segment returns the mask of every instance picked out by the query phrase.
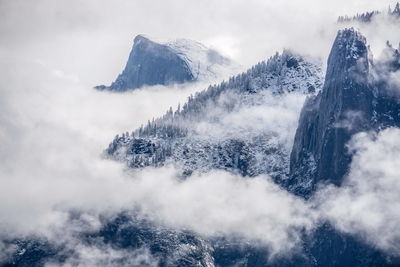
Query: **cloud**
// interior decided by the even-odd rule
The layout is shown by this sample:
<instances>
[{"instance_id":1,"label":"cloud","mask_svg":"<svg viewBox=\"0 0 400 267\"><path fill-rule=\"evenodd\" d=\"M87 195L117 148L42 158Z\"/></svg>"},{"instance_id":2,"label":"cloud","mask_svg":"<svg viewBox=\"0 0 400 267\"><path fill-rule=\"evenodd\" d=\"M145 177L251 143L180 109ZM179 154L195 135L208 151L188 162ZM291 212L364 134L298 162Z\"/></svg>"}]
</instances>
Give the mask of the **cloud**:
<instances>
[{"instance_id":1,"label":"cloud","mask_svg":"<svg viewBox=\"0 0 400 267\"><path fill-rule=\"evenodd\" d=\"M222 236L241 238L269 246L272 254L277 253L288 253L300 240L300 236L303 231L309 231L313 229L316 217L308 206L302 199L295 197L281 189L267 176L262 176L255 178L245 178L220 171L210 172L206 174L196 174L183 181L176 180L173 169L148 169L142 172L142 177L134 182L132 193L136 203L139 203L142 212L151 218L156 218L160 221L172 227L191 230L207 237Z\"/></svg>"},{"instance_id":2,"label":"cloud","mask_svg":"<svg viewBox=\"0 0 400 267\"><path fill-rule=\"evenodd\" d=\"M385 90L381 92L391 97L398 98L400 95L400 73L399 68L400 60L399 47L393 47L391 43L388 40L384 49L379 56L375 62L375 67L372 71L372 75L374 79L377 83L380 83L383 90Z\"/></svg>"},{"instance_id":3,"label":"cloud","mask_svg":"<svg viewBox=\"0 0 400 267\"><path fill-rule=\"evenodd\" d=\"M83 266L88 267L103 266L107 267L120 266L124 267L127 266L158 266L158 260L152 256L148 249L142 248L131 250L115 249L110 246L104 245L94 245L90 246L79 243L73 248L74 253L68 257L61 265L59 262L46 262L44 266L49 267L56 267L60 266L64 267L75 266Z\"/></svg>"},{"instance_id":4,"label":"cloud","mask_svg":"<svg viewBox=\"0 0 400 267\"><path fill-rule=\"evenodd\" d=\"M1 112L0 135L2 139L0 173L0 232L2 237L8 239L35 236L48 238L51 242L72 244L78 252L92 251L94 255L100 255L99 248L81 248L68 238L84 231L94 231L100 227L98 216L112 216L121 211L137 208L146 216L158 223L174 228L191 230L205 237L228 235L268 246L273 254L289 253L300 240L300 235L305 231L312 231L316 217L305 202L282 190L266 176L253 179L246 179L224 172L212 172L204 175L196 174L184 182L177 178L177 172L174 168L148 169L131 173L125 171L122 164L102 159L101 154L115 134L134 129L151 117L161 115L170 105L175 106L193 92L206 87L202 84L192 84L174 87L151 87L124 94L101 92L83 86L79 81L68 79L69 75L58 75L45 63L24 61L24 68L18 70L18 77L25 77L20 81L9 70L3 69L9 79L1 81ZM288 125L281 121L284 128L294 132L296 117L295 109L300 109L304 96L286 97L275 109L277 102L266 97L270 102L267 108L243 110L226 118L225 125L233 124L233 130L239 127L237 119L254 118L255 131L265 123L270 127L278 124L277 113L285 111ZM70 211L79 211L84 215L78 224L70 223ZM108 261L102 257L87 259L86 254L75 256L85 262ZM111 259L120 258L119 253L108 248L104 248Z\"/></svg>"},{"instance_id":5,"label":"cloud","mask_svg":"<svg viewBox=\"0 0 400 267\"><path fill-rule=\"evenodd\" d=\"M395 1L354 0L350 1L341 0L329 3L316 0L290 1L286 0L277 2L258 0L246 1L242 0L202 1L191 0L187 1L171 0L160 2L155 0L145 1L136 1L118 0L113 2L88 0L60 1L56 4L51 0L29 1L0 1L0 34L8 38L2 38L1 54L10 55L26 59L32 58L41 60L54 68L79 78L86 85L109 84L123 69L135 35L143 33L156 37L169 38L182 37L202 41L232 56L241 64L249 66L267 58L286 47L301 52L326 58L339 26L334 23L338 16L385 8ZM370 29L371 36L387 36L391 29L397 31L394 27L377 27ZM397 37L393 34L389 40Z\"/></svg>"},{"instance_id":6,"label":"cloud","mask_svg":"<svg viewBox=\"0 0 400 267\"><path fill-rule=\"evenodd\" d=\"M0 80L0 135L2 142L0 149L0 177L1 205L0 212L2 229L12 229L19 233L28 233L32 231L45 232L52 225L60 225L67 217L68 208L77 207L93 208L107 206L113 207L121 205L124 197L112 196L114 190L127 180L121 165L100 158L101 154L115 134L135 129L153 117L161 115L170 106L176 106L179 102L183 102L190 93L206 87L202 84L194 83L184 87L152 87L122 95L96 91L59 75L53 75L53 69L36 62L16 61L8 68L2 67L5 79ZM121 192L122 195L129 195L129 191ZM20 63L23 68L13 68Z\"/></svg>"},{"instance_id":7,"label":"cloud","mask_svg":"<svg viewBox=\"0 0 400 267\"><path fill-rule=\"evenodd\" d=\"M1 69L0 92L0 229L2 237L15 237L37 235L55 238L61 229L72 232L99 228L98 214L114 214L126 209L139 206L144 214L161 224L194 231L204 236L231 235L267 245L276 254L287 253L297 245L303 232L312 232L322 217L332 222L341 231L362 235L369 242L390 253L398 249L398 198L399 187L396 171L398 164L398 129L386 130L374 138L364 134L358 135L350 146L354 150L355 158L348 180L343 188L328 187L321 190L315 202L309 203L292 195L276 186L267 175L247 180L225 172L211 172L203 175L195 174L186 181L179 181L172 167L127 173L121 164L101 159L100 154L116 134L135 129L153 117L161 115L168 107L183 103L188 95L207 86L199 83L173 87L156 86L124 94L114 94L92 90L91 86L112 81L122 69L132 44L132 37L140 32L159 37L186 37L207 42L233 56L241 63L249 65L266 58L285 47L291 47L298 51L326 57L338 26L333 24L338 15L355 13L387 6L390 1L339 1L329 4L318 0L296 1L195 1L118 1L114 2L82 1L67 1L55 3L48 0L30 2L16 1L0 1L0 33L3 37L0 47ZM290 140L296 126L296 111L304 100L300 97L290 96L275 105L245 108L226 116L220 125L211 125L215 131L239 131L243 126L252 127L257 131L276 127L282 133L283 140ZM69 262L85 265L110 264L124 257L124 252L107 247L91 247L73 243L78 253ZM391 28L382 35L378 24L366 29L367 35L384 44L386 37L398 33L398 29ZM67 225L70 210L78 210L84 213L82 225Z\"/></svg>"},{"instance_id":8,"label":"cloud","mask_svg":"<svg viewBox=\"0 0 400 267\"><path fill-rule=\"evenodd\" d=\"M0 263L7 261L17 250L17 246L14 244L8 244L2 241L1 239L0 244Z\"/></svg>"},{"instance_id":9,"label":"cloud","mask_svg":"<svg viewBox=\"0 0 400 267\"><path fill-rule=\"evenodd\" d=\"M334 124L334 127L339 128L343 128L347 130L347 131L351 131L354 129L361 128L362 124L365 123L364 115L361 111L357 110L349 110L345 112L344 116L345 117Z\"/></svg>"},{"instance_id":10,"label":"cloud","mask_svg":"<svg viewBox=\"0 0 400 267\"><path fill-rule=\"evenodd\" d=\"M373 54L377 59L382 57L381 53L386 46L386 41L390 41L392 43L397 47L400 41L398 23L398 21L393 21L393 18L387 16L386 13L385 6L381 6L383 7L378 10L384 11L382 13L374 17L370 24L351 23L356 26L367 39L368 43Z\"/></svg>"},{"instance_id":11,"label":"cloud","mask_svg":"<svg viewBox=\"0 0 400 267\"><path fill-rule=\"evenodd\" d=\"M60 75L42 61L14 61L11 67L23 62L23 68L14 73L15 69L4 69L6 80L0 81L1 97L0 135L2 139L0 173L0 235L6 239L36 236L48 238L51 242L73 244L69 237L83 231L94 231L100 227L98 216L112 216L121 211L137 208L157 223L180 229L187 229L206 237L226 235L253 241L268 246L273 254L288 253L300 240L301 233L312 230L316 218L305 202L282 190L266 176L253 179L246 179L223 172L213 172L203 175L195 174L185 182L179 181L175 168L148 169L131 173L125 171L122 164L100 158L101 154L115 134L134 129L151 117L161 115L170 105L175 106L195 91L206 87L202 84L196 83L173 87L156 86L123 94L100 92L84 86L78 81L69 79L70 75ZM266 109L242 111L246 114L264 121L271 113L271 125L276 123L276 113L282 110L290 110L294 107L300 109L302 98L303 97L284 100L274 111L272 99L267 114L262 115ZM70 223L70 211L78 211L84 215L78 224ZM226 124L237 120L242 115L238 113L227 119ZM96 256L99 248L82 248L77 251L92 251ZM297 119L291 112L287 117L290 125ZM118 253L105 247L105 254L113 258L113 252ZM86 254L76 256L86 260Z\"/></svg>"},{"instance_id":12,"label":"cloud","mask_svg":"<svg viewBox=\"0 0 400 267\"><path fill-rule=\"evenodd\" d=\"M349 145L350 150L354 152L353 160L351 164L351 169L342 187L329 186L318 192L316 200L321 203L319 208L321 215L331 221L337 229L347 233L356 234L371 244L390 254L399 256L400 246L400 232L398 226L400 222L400 197L398 193L400 189L400 178L398 170L400 163L400 145L399 141L400 135L400 128L389 128L377 134L367 133L362 133L355 135Z\"/></svg>"},{"instance_id":13,"label":"cloud","mask_svg":"<svg viewBox=\"0 0 400 267\"><path fill-rule=\"evenodd\" d=\"M247 140L264 134L277 136L277 142L285 146L288 151L291 150L300 112L306 97L305 95L295 93L276 96L269 91L265 91L254 96L248 96L245 100L235 93L228 92L222 95L215 106L208 107L204 119L194 125L190 125L196 134L202 138L217 140L226 140L232 138L242 139ZM232 110L226 110L225 105L231 105L236 102L236 107ZM246 101L252 104L243 103L240 101Z\"/></svg>"}]
</instances>

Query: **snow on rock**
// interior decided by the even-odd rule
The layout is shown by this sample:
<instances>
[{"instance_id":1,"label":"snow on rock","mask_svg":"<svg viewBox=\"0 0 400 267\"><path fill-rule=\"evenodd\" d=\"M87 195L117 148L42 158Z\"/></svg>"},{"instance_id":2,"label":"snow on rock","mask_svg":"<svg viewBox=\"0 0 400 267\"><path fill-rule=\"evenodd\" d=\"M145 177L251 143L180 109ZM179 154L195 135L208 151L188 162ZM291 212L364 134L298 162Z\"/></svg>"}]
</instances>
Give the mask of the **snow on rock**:
<instances>
[{"instance_id":1,"label":"snow on rock","mask_svg":"<svg viewBox=\"0 0 400 267\"><path fill-rule=\"evenodd\" d=\"M171 109L162 117L149 122L144 126L131 133L126 133L115 138L106 151L106 155L114 159L126 162L129 167L138 168L149 166L163 166L167 164L173 164L180 168L184 176L190 175L193 171L207 172L214 169L221 169L247 176L255 176L261 174L268 174L277 179L285 179L289 169L289 155L298 119L298 115L306 96L314 94L321 90L324 74L321 63L285 50L281 55L277 54L266 61L258 64L241 74L190 97L184 105L175 112Z\"/></svg>"},{"instance_id":2,"label":"snow on rock","mask_svg":"<svg viewBox=\"0 0 400 267\"><path fill-rule=\"evenodd\" d=\"M177 40L166 43L166 45L176 52L178 56L184 60L188 65L193 75L195 80L209 81L218 78L222 75L226 73L233 74L234 71L238 70L238 66L229 59L223 56L215 50L211 49L200 43L192 40L186 39L177 39Z\"/></svg>"},{"instance_id":3,"label":"snow on rock","mask_svg":"<svg viewBox=\"0 0 400 267\"><path fill-rule=\"evenodd\" d=\"M198 42L185 39L181 39L165 42L155 41L143 35L139 35L134 38L134 44L129 56L127 63L123 71L110 86L101 85L94 87L100 90L123 91L135 89L145 86L177 84L194 81L213 81L218 78L238 72L239 67L234 62L218 53L217 51L210 49Z\"/></svg>"}]
</instances>

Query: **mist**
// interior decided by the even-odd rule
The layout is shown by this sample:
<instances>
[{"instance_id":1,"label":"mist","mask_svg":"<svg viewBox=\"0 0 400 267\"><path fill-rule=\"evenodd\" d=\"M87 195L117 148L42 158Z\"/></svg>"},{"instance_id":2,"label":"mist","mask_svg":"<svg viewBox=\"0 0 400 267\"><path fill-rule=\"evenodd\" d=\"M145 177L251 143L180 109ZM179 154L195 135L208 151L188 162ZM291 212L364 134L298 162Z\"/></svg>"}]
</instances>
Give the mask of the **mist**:
<instances>
[{"instance_id":1,"label":"mist","mask_svg":"<svg viewBox=\"0 0 400 267\"><path fill-rule=\"evenodd\" d=\"M112 3L105 1L83 1L79 0L54 2L49 0L42 0L28 3L22 0L4 1L0 2L1 21L0 30L2 40L0 46L2 61L8 58L14 63L18 59L17 67L26 62L41 61L52 69L56 69L75 77L87 86L102 84L110 84L124 66L135 36L142 33L159 38L188 38L202 42L218 50L242 64L245 68L269 57L284 48L291 48L299 52L317 56L326 57L337 30L336 20L339 15L351 15L364 11L385 9L390 5L394 6L394 1L355 0L349 1L342 0L329 3L316 0L292 1L281 1L277 2L256 0L246 1L239 0L231 1L188 1L182 2L177 0L161 1L131 1L119 0Z\"/></svg>"},{"instance_id":2,"label":"mist","mask_svg":"<svg viewBox=\"0 0 400 267\"><path fill-rule=\"evenodd\" d=\"M389 129L376 136L370 133L358 134L349 145L356 157L344 187L323 187L310 202L290 194L279 187L267 176L246 179L223 171L215 171L204 174L196 173L185 181L180 180L174 166L130 172L123 164L104 159L102 153L116 134L134 130L151 118L161 116L169 107L184 103L189 95L206 88L209 84L200 82L173 86L153 86L121 94L95 91L92 87L99 84L110 84L123 68L132 45L134 36L141 33L163 38L183 37L200 41L230 57L245 68L269 57L285 48L326 60L337 29L336 19L340 15L385 8L394 1L353 0L328 3L316 0L296 1L177 1L61 1L44 0L28 2L17 1L0 1L0 52L2 77L0 83L0 237L13 238L35 235L57 241L61 229L66 229L70 211L77 210L85 214L87 220L83 230L101 228L100 217L139 207L143 215L162 225L179 229L187 229L207 238L226 235L257 242L268 247L272 254L291 254L305 232L311 234L321 222L328 221L341 231L359 236L367 242L390 254L398 254L400 234L396 227L400 222L398 214L400 182L398 178L399 129ZM291 144L304 97L295 95L281 99L280 104L244 109L228 115L217 125L198 125L197 132L226 135L251 126L255 132L275 128L282 133L280 142ZM68 240L82 254L70 259L71 264L96 265L100 263L111 266L126 254L108 247L87 248L73 240ZM374 54L379 54L386 41L399 42L398 28L386 27L384 22L375 22L369 27L359 26L370 42ZM133 255L127 265L138 260L156 265L144 249ZM5 246L0 242L0 251L13 250Z\"/></svg>"},{"instance_id":3,"label":"mist","mask_svg":"<svg viewBox=\"0 0 400 267\"><path fill-rule=\"evenodd\" d=\"M371 244L393 255L399 255L400 241L400 234L398 227L400 220L398 212L400 205L400 201L398 193L400 184L398 171L400 150L398 141L400 136L400 130L396 128L389 128L377 134L373 133L361 133L353 137L348 147L354 154L350 172L342 188L330 186L322 189L317 194L317 202L321 202L319 209L322 215L330 220L341 231L354 234L366 240Z\"/></svg>"}]
</instances>

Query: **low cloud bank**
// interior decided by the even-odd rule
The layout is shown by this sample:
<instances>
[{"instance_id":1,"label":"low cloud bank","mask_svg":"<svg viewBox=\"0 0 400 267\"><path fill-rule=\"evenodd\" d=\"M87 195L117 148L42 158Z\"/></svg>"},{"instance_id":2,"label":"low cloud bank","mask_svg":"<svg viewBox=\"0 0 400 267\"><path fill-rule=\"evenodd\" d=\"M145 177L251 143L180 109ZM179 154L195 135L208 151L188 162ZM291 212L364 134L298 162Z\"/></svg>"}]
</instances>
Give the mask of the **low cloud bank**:
<instances>
[{"instance_id":1,"label":"low cloud bank","mask_svg":"<svg viewBox=\"0 0 400 267\"><path fill-rule=\"evenodd\" d=\"M400 129L387 129L376 135L365 133L355 136L349 145L354 157L349 175L344 185L339 188L330 186L322 188L310 203L281 189L267 176L247 179L220 171L193 175L184 181L178 179L177 171L171 166L157 169L151 168L127 173L121 164L101 159L100 153L107 143L109 134L114 133L115 126L132 118L132 114L125 112L131 108L141 108L137 95L148 94L156 102L158 98L165 99L165 95L178 92L187 94L191 89L163 88L120 96L94 91L82 91L70 87L67 95L75 94L76 99L87 93L92 97L81 101L65 101L65 92L49 87L41 91L25 92L29 96L26 101L10 101L3 105L1 135L4 141L1 151L0 185L0 230L3 237L11 238L35 235L58 239L60 228L75 233L81 231L93 231L101 227L98 215L114 215L119 212L138 207L142 215L158 223L169 227L193 231L205 237L231 236L268 246L272 254L290 253L298 245L303 233L310 233L323 221L330 221L340 231L358 235L371 244L391 254L398 254L400 233L397 229L400 219L398 215L400 182L398 172L400 148L398 141L400 137ZM70 224L69 214L72 209L84 213L81 225ZM298 107L300 99L281 102L284 107ZM263 114L272 118L282 111L282 106L278 105L275 110ZM108 101L113 96L114 108L103 110ZM264 115L250 110L246 114L256 118ZM270 123L273 128L275 119L262 118ZM132 125L139 124L138 118L133 118ZM13 94L1 99L12 100ZM284 117L291 121L292 115Z\"/></svg>"},{"instance_id":2,"label":"low cloud bank","mask_svg":"<svg viewBox=\"0 0 400 267\"><path fill-rule=\"evenodd\" d=\"M398 256L400 249L400 231L398 226L400 222L400 175L399 171L400 161L400 128L390 128L377 134L371 133L361 133L355 136L349 144L349 148L354 154L350 172L342 187L329 186L320 190L317 194L316 201L319 205L320 215L332 222L335 227L344 232L358 235L371 244L391 254Z\"/></svg>"},{"instance_id":3,"label":"low cloud bank","mask_svg":"<svg viewBox=\"0 0 400 267\"><path fill-rule=\"evenodd\" d=\"M328 221L341 231L359 236L372 245L390 254L398 255L400 248L399 216L400 204L400 180L399 175L400 129L387 129L376 135L367 133L357 134L349 145L354 154L351 170L344 185L339 188L331 186L321 188L312 201L307 202L288 193L274 184L268 176L246 179L224 172L212 172L205 174L195 174L184 182L176 178L176 170L172 167L126 172L121 164L101 159L100 154L116 134L135 129L147 120L160 115L171 106L183 103L188 95L207 86L199 83L174 87L151 87L124 94L114 94L96 91L85 85L99 82L105 72L110 80L116 75L104 69L86 80L81 80L104 61L97 58L99 54L82 49L92 48L84 37L78 42L87 28L94 27L92 21L78 31L74 31L75 20L71 20L57 37L51 35L53 27L46 27L43 32L23 35L25 22L18 21L14 5L6 18L19 24L12 35L6 23L0 27L3 36L11 36L6 44L0 47L0 56L8 65L0 67L3 77L0 83L0 237L15 238L34 235L46 237L56 242L61 229L67 233L99 229L101 225L98 216L112 215L138 206L143 214L160 224L193 231L205 237L228 235L268 246L273 254L287 253L295 248L304 232L310 233L323 221ZM239 46L253 52L251 61L268 56L286 44L299 44L298 49L315 55L326 55L336 32L337 25L321 30L319 39L311 45L309 41L315 36L316 29L298 38L302 31L297 31L286 15L277 20L254 22L243 31L230 24L231 33L242 38ZM213 125L215 132L240 130L243 125L236 122L250 118L244 126L260 130L258 122L268 124L268 129L276 127L283 141L290 140L296 126L295 110L299 109L304 98L292 96L276 106L247 108L225 117L221 125ZM88 248L72 243L81 253L71 259L72 265L79 261L84 265L111 264L122 257L123 252L106 247ZM391 27L382 32L373 25L365 29L368 39L384 44L386 39L395 38L398 29ZM77 210L84 214L82 224L68 226L70 210ZM307 17L290 1L283 5L287 10L276 7L284 13ZM42 12L35 11L32 25L51 24L52 18L36 21ZM203 32L188 37L216 40L220 33L215 31L211 37ZM123 51L111 69L118 71L128 52ZM15 249L0 242L0 260L5 257L4 252ZM22 36L27 37L25 46L20 44L9 53L4 52L21 40ZM279 33L272 31L267 34L256 27L247 33L256 24L265 29L279 29ZM90 35L89 43L95 44L104 37ZM271 44L266 48L257 47L281 38L285 41ZM223 46L232 41L228 37L220 39ZM60 53L67 50L62 44L79 53ZM156 29L146 29L151 35L157 35ZM152 264L153 259L145 258L146 252L142 251L144 259ZM49 44L43 44L44 35L50 39ZM248 3L247 1L230 7L236 8ZM275 18L258 13L260 18ZM287 28L278 26L283 19ZM354 7L359 8L360 1L354 1ZM188 31L181 30L176 34L185 35ZM78 62L90 62L80 68ZM80 54L85 54L84 59L78 60ZM268 8L261 4L263 13ZM313 5L320 1L307 1Z\"/></svg>"}]
</instances>

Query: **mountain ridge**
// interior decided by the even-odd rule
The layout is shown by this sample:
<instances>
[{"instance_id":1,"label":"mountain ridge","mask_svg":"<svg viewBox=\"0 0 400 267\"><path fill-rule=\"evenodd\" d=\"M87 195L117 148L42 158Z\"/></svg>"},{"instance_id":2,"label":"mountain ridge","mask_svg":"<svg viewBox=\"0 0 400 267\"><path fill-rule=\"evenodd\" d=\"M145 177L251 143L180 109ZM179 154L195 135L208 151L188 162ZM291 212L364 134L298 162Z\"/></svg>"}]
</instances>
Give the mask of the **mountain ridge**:
<instances>
[{"instance_id":1,"label":"mountain ridge","mask_svg":"<svg viewBox=\"0 0 400 267\"><path fill-rule=\"evenodd\" d=\"M268 174L283 188L308 200L320 183L330 183L339 186L347 173L352 155L347 153L346 145L353 135L365 131L380 131L389 127L400 126L400 103L396 84L391 81L392 74L400 70L400 52L388 43L383 60L372 61L366 38L359 32L353 29L345 29L338 32L329 56L326 74L319 63L286 50L254 66L247 71L189 97L187 102L176 110L169 109L165 115L130 133L115 137L106 150L106 157L124 162L131 168L155 167L176 164L181 168L183 179L195 171L206 172L216 169L222 169L246 177ZM389 256L375 247L364 242L361 236L347 234L340 232L327 222L319 224L312 234L303 233L298 249L288 258L280 258L270 261L268 247L225 237L205 238L193 232L170 229L136 216L135 212L126 212L103 221L98 231L81 233L77 238L86 246L109 246L114 249L132 252L143 247L163 266L175 265L184 266L266 266L399 266L399 260ZM7 266L40 266L47 262L63 262L68 258L65 253L74 255L70 248L55 248L51 243L31 241L9 240L17 249ZM266 122L257 120L249 120L257 111L266 112L263 107L282 105L277 117L283 121L290 108L286 108L286 98L294 95L302 99L308 97L304 104L300 100L296 112L301 110L300 117L291 118L291 124L276 129L253 127ZM136 41L138 45L149 42L141 35ZM245 116L227 120L232 114L238 115L245 111ZM71 214L71 220L79 220L79 214ZM296 133L289 132L293 125L297 125ZM239 121L240 126L234 124L235 119ZM125 259L117 259L120 264Z\"/></svg>"},{"instance_id":2,"label":"mountain ridge","mask_svg":"<svg viewBox=\"0 0 400 267\"><path fill-rule=\"evenodd\" d=\"M313 192L319 182L327 181L339 186L348 171L352 159L346 145L354 134L369 130L379 131L385 128L400 125L399 111L400 107L398 100L388 96L387 85L380 81L381 72L392 73L397 71L399 58L398 51L388 46L386 50L394 56L391 70L384 68L388 63L373 63L365 37L352 28L339 31L328 60L328 67L324 86L320 94L307 100L302 110L293 148L291 154L290 174L292 182L290 186L291 190L301 195L307 196Z\"/></svg>"},{"instance_id":3,"label":"mountain ridge","mask_svg":"<svg viewBox=\"0 0 400 267\"><path fill-rule=\"evenodd\" d=\"M196 81L208 81L217 78L225 72L230 72L239 67L229 59L219 54L216 50L210 49L198 42L186 39L178 39L174 41L164 42L157 42L142 34L134 37L134 43L124 70L110 86L100 85L95 87L95 89L102 90L108 90L118 92L137 89L144 86L165 85L177 84Z\"/></svg>"},{"instance_id":4,"label":"mountain ridge","mask_svg":"<svg viewBox=\"0 0 400 267\"><path fill-rule=\"evenodd\" d=\"M302 95L313 94L319 91L322 85L323 74L320 62L309 60L286 50L281 55L277 54L266 62L262 62L251 68L245 73L232 77L227 81L189 97L188 101L174 112L171 108L163 117L154 120L131 133L125 133L115 138L106 151L108 157L121 160L127 163L129 167L161 166L165 164L176 163L182 164L183 172L186 176L195 171L208 171L214 168L227 170L244 175L254 176L265 173L278 177L281 170L286 176L288 163L284 155L289 153L289 147L285 148L286 152L280 151L288 144L279 140L281 134L272 129L268 131L259 133L255 132L250 129L242 129L239 135L236 128L226 125L221 128L219 123L231 114L235 114L241 110L264 105L280 105L274 101L284 101L286 96L293 93ZM269 156L268 151L276 151L275 158ZM271 164L262 164L261 157L266 162ZM207 134L202 131L205 126ZM217 132L212 132L214 126Z\"/></svg>"}]
</instances>

